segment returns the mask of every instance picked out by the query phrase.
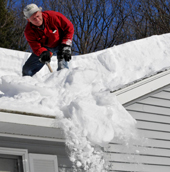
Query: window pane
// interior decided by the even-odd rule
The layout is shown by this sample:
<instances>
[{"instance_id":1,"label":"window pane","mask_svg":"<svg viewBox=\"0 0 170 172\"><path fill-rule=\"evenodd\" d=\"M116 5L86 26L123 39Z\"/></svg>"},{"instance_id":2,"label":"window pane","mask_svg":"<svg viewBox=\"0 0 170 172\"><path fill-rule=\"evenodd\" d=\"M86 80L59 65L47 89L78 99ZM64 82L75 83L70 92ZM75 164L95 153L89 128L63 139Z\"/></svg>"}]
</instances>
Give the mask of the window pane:
<instances>
[{"instance_id":1,"label":"window pane","mask_svg":"<svg viewBox=\"0 0 170 172\"><path fill-rule=\"evenodd\" d=\"M18 156L6 155L0 155L0 172L23 172L22 157Z\"/></svg>"}]
</instances>

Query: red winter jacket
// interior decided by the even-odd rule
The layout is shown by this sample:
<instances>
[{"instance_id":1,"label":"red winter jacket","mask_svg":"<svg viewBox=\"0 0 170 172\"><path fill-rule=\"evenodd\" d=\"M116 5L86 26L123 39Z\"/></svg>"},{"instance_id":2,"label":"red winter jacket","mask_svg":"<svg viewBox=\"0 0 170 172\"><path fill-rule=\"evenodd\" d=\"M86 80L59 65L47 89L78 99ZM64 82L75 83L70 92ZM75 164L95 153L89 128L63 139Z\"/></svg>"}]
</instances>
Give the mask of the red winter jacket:
<instances>
[{"instance_id":1,"label":"red winter jacket","mask_svg":"<svg viewBox=\"0 0 170 172\"><path fill-rule=\"evenodd\" d=\"M73 39L74 29L73 25L65 16L58 12L52 11L46 11L42 12L44 23L44 30L41 29L29 22L28 22L24 32L26 38L28 42L34 53L38 56L44 51L48 51L47 50L44 46L46 46L50 48L53 48L57 46L62 43L64 44L71 45L72 39Z\"/></svg>"}]
</instances>

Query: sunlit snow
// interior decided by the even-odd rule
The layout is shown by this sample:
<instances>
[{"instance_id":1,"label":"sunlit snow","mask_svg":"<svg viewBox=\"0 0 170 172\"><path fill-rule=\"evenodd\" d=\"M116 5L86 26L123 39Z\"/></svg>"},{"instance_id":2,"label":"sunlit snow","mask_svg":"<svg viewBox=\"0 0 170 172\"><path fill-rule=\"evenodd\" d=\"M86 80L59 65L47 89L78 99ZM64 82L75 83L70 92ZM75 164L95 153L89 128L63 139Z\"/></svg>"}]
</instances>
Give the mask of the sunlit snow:
<instances>
[{"instance_id":1,"label":"sunlit snow","mask_svg":"<svg viewBox=\"0 0 170 172\"><path fill-rule=\"evenodd\" d=\"M109 142L115 138L123 140L127 143L129 139L136 137L136 121L131 116L110 92L139 79L145 77L170 66L170 34L166 34L159 36L155 36L127 43L94 53L76 56L73 57L69 64L69 69L64 69L56 72L57 66L56 56L52 57L51 65L54 71L52 74L45 65L42 70L32 77L21 77L22 66L31 53L28 53L0 48L0 108L21 111L30 112L48 115L52 115L56 117L56 121L54 127L60 127L65 131L66 143L70 150L70 160L78 167L82 167L92 172L96 171L101 172L104 168L104 161L102 149L99 148L106 146Z\"/></svg>"}]
</instances>

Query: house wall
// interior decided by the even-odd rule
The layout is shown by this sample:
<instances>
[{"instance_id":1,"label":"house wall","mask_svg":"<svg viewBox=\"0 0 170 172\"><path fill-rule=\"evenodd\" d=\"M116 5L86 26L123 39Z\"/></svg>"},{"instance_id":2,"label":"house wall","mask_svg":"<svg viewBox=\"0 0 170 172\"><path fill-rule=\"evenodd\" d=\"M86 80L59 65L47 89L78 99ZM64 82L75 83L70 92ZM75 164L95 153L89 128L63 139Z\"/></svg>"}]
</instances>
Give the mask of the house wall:
<instances>
[{"instance_id":1,"label":"house wall","mask_svg":"<svg viewBox=\"0 0 170 172\"><path fill-rule=\"evenodd\" d=\"M71 169L72 165L68 157L67 151L68 152L64 142L45 141L41 140L24 139L5 137L0 137L0 147L10 148L23 149L27 149L29 154L31 153L38 154L57 155L59 170L59 171L64 170L65 172L69 172L73 170Z\"/></svg>"},{"instance_id":2,"label":"house wall","mask_svg":"<svg viewBox=\"0 0 170 172\"><path fill-rule=\"evenodd\" d=\"M138 131L140 138L138 142L134 142L129 145L124 145L119 141L113 141L106 150L109 162L111 166L110 167L111 171L119 171L128 172L132 171L153 172L170 172L170 85L167 86L133 101L126 104L124 106L127 110L137 121L137 125Z\"/></svg>"},{"instance_id":3,"label":"house wall","mask_svg":"<svg viewBox=\"0 0 170 172\"><path fill-rule=\"evenodd\" d=\"M137 121L137 126L140 138L139 141L136 141L128 145L126 143L122 144L122 142L118 140L113 140L109 145L109 147L105 148L107 162L109 171L118 172L162 172L170 172L170 85L163 88L139 98L124 105L124 106L128 111ZM68 157L68 151L66 147L64 142L46 141L41 140L25 139L8 137L4 137L0 136L0 147L14 148L21 149L27 149L28 153L43 154L57 155L59 168L59 171L72 172L72 165Z\"/></svg>"}]
</instances>

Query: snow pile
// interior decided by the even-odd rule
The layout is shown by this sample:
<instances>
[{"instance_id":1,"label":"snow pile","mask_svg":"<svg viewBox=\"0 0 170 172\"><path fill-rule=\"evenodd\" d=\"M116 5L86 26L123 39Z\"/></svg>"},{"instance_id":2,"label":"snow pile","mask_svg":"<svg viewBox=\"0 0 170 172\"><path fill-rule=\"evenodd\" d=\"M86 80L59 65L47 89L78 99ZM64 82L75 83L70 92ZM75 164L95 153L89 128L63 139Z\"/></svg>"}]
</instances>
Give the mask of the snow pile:
<instances>
[{"instance_id":1,"label":"snow pile","mask_svg":"<svg viewBox=\"0 0 170 172\"><path fill-rule=\"evenodd\" d=\"M135 138L136 136L135 124L135 120L130 116L118 102L113 95L107 92L102 92L98 93L91 93L95 95L80 96L74 100L67 106L62 109L65 117L68 117L63 119L57 123L60 127L64 129L66 134L66 145L70 148L71 152L71 160L76 163L77 166L83 166L85 170L92 171L90 172L97 171L102 171L104 164L103 153L99 146L103 147L107 145L114 137L124 140L128 140L130 138Z\"/></svg>"},{"instance_id":2,"label":"snow pile","mask_svg":"<svg viewBox=\"0 0 170 172\"><path fill-rule=\"evenodd\" d=\"M76 167L80 167L90 171L100 171L104 170L104 161L102 148L110 142L113 138L117 138L127 142L129 139L137 137L135 128L136 122L117 100L115 96L109 92L124 85L148 75L150 75L162 69L170 66L170 50L169 46L170 38L170 34L160 35L124 44L94 53L78 56L74 56L69 64L70 68L58 72L56 71L51 74L46 66L33 77L22 77L21 72L22 66L28 57L29 53L14 51L0 48L0 55L1 59L0 64L0 104L2 109L6 109L17 110L55 116L56 120L55 127L60 127L65 131L66 139L66 143L70 150L70 160L74 162ZM56 57L53 56L51 64L54 71L57 67Z\"/></svg>"}]
</instances>

